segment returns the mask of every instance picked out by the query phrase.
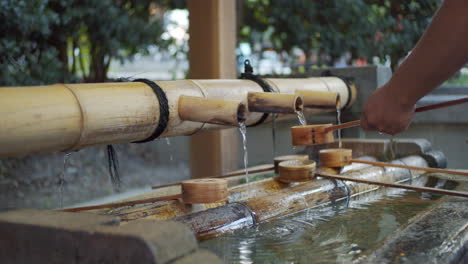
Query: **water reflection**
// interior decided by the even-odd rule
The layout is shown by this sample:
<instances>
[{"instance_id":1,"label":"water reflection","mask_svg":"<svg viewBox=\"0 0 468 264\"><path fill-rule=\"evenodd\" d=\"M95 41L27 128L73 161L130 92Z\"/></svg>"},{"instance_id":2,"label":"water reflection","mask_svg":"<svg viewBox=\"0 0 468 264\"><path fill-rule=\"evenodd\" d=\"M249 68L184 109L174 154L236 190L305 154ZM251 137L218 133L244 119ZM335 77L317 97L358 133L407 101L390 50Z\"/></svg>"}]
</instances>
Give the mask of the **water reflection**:
<instances>
[{"instance_id":1,"label":"water reflection","mask_svg":"<svg viewBox=\"0 0 468 264\"><path fill-rule=\"evenodd\" d=\"M226 263L349 263L363 255L400 228L404 227L411 218L435 203L439 196L396 189L388 188L365 194L343 201L306 210L278 219L200 243L202 247L212 250L224 259ZM427 178L423 177L412 182L421 184L428 183ZM438 180L435 184L439 184Z\"/></svg>"}]
</instances>

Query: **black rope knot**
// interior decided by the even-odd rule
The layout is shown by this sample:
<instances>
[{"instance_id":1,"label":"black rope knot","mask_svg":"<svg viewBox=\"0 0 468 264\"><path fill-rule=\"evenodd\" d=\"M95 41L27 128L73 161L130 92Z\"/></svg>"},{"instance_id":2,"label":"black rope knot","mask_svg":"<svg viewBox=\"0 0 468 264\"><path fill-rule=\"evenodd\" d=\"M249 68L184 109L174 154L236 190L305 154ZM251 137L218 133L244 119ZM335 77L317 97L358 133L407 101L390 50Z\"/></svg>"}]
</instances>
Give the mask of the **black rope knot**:
<instances>
[{"instance_id":1,"label":"black rope knot","mask_svg":"<svg viewBox=\"0 0 468 264\"><path fill-rule=\"evenodd\" d=\"M151 87L153 91L157 98L159 106L159 122L156 128L150 136L144 140L132 142L133 143L143 143L155 140L164 132L167 127L169 120L169 105L167 97L165 93L159 85L154 82L147 79L137 79L133 82L141 82Z\"/></svg>"},{"instance_id":2,"label":"black rope knot","mask_svg":"<svg viewBox=\"0 0 468 264\"><path fill-rule=\"evenodd\" d=\"M245 79L253 81L259 85L263 90L265 92L274 92L273 88L265 81L260 77L257 75L253 74L253 68L250 62L248 59L244 61L244 72L240 74L240 79ZM260 119L255 123L247 126L247 127L251 127L256 126L262 123L267 119L269 114L268 113L264 113Z\"/></svg>"}]
</instances>

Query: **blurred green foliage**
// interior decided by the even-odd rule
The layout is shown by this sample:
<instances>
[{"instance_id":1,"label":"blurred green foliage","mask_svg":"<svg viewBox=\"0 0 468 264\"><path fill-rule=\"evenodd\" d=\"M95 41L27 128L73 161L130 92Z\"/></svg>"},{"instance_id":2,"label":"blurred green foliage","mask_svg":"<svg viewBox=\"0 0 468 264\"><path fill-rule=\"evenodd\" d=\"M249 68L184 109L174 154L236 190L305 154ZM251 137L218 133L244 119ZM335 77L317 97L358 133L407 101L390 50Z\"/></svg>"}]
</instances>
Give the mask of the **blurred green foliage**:
<instances>
[{"instance_id":1,"label":"blurred green foliage","mask_svg":"<svg viewBox=\"0 0 468 264\"><path fill-rule=\"evenodd\" d=\"M244 22L241 28L241 41L252 43L263 43L264 48L272 48L277 51L291 54L294 47L302 50L308 59L307 66L311 64L310 58L313 54L317 59L314 63L319 66L325 65L330 66L340 57L347 52L351 55L350 60L359 58L370 60L374 57L385 59L388 55L391 59L392 67L395 68L399 60L405 56L415 44L427 26L440 3L440 0L404 1L374 0L332 0L328 1L292 0L244 0L243 18Z\"/></svg>"},{"instance_id":2,"label":"blurred green foliage","mask_svg":"<svg viewBox=\"0 0 468 264\"><path fill-rule=\"evenodd\" d=\"M163 25L162 16L163 6L175 7L183 1L115 0L0 0L0 31L2 35L0 39L0 85L19 85L40 84L58 82L68 82L80 80L90 82L101 82L107 80L107 72L112 59L124 60L139 52L145 53L149 45L165 45L160 36L163 31Z\"/></svg>"}]
</instances>

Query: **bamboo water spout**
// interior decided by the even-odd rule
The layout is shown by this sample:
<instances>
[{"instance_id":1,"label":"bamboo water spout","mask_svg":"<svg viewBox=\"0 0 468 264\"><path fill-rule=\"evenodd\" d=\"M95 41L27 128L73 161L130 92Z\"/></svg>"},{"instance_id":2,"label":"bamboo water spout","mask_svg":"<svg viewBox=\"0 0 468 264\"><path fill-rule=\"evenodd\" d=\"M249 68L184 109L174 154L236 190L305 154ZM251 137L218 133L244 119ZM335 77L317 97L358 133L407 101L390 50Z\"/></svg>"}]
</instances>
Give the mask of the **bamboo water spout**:
<instances>
[{"instance_id":1,"label":"bamboo water spout","mask_svg":"<svg viewBox=\"0 0 468 264\"><path fill-rule=\"evenodd\" d=\"M179 97L186 96L233 101L248 106L247 93L252 92L260 92L264 91L258 84L249 80L185 80L152 82L147 80L137 80L133 82L70 84L57 84L45 86L15 87L0 87L0 158L11 157L39 153L77 150L92 146L143 141L157 138L190 135L206 129L220 129L226 126L183 120L179 115ZM316 91L328 91L339 93L345 107L351 105L353 96L343 80L333 77L285 79L263 79L271 86L275 93L284 94L293 94L296 89ZM262 120L263 113L246 111L246 125L255 124Z\"/></svg>"},{"instance_id":2,"label":"bamboo water spout","mask_svg":"<svg viewBox=\"0 0 468 264\"><path fill-rule=\"evenodd\" d=\"M298 95L290 94L264 93L249 92L247 96L248 104L248 108L250 112L273 113L295 113L303 110L303 104L302 97Z\"/></svg>"},{"instance_id":3,"label":"bamboo water spout","mask_svg":"<svg viewBox=\"0 0 468 264\"><path fill-rule=\"evenodd\" d=\"M208 99L200 97L184 96L179 96L179 104L178 111L181 120L193 121L198 122L223 125L238 126L240 122L245 122L246 118L246 108L244 104L240 102L215 99Z\"/></svg>"},{"instance_id":4,"label":"bamboo water spout","mask_svg":"<svg viewBox=\"0 0 468 264\"><path fill-rule=\"evenodd\" d=\"M304 107L307 108L331 109L335 110L340 104L341 106L340 97L338 93L318 91L300 90L296 90L295 93L301 96L303 101Z\"/></svg>"}]
</instances>

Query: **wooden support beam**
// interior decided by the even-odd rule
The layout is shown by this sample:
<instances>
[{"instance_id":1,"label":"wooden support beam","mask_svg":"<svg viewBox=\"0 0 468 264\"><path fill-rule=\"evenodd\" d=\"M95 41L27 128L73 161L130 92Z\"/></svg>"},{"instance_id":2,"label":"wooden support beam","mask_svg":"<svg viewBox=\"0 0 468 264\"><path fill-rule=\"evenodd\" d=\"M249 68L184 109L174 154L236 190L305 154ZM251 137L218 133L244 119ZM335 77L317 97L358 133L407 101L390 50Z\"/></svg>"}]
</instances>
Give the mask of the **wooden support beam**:
<instances>
[{"instance_id":1,"label":"wooden support beam","mask_svg":"<svg viewBox=\"0 0 468 264\"><path fill-rule=\"evenodd\" d=\"M231 79L235 79L237 74L236 67L235 49L236 45L236 0L189 0L188 5L190 15L189 40L189 75L191 78L204 79L217 79L222 78ZM208 175L219 175L237 169L238 163L238 133L237 129L228 129L221 131L211 131L200 133L191 137L191 174L192 178L206 177Z\"/></svg>"}]
</instances>

